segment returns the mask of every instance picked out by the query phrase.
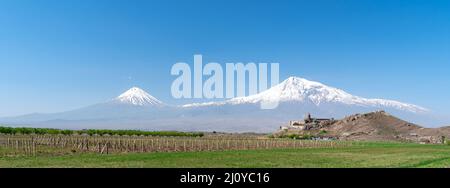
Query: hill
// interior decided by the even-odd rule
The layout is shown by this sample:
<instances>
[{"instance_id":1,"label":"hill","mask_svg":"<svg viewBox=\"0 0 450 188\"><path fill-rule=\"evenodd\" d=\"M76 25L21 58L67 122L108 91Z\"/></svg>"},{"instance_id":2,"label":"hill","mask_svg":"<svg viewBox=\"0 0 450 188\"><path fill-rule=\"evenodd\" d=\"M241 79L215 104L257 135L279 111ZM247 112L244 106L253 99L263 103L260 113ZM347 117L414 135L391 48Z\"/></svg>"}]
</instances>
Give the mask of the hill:
<instances>
[{"instance_id":1,"label":"hill","mask_svg":"<svg viewBox=\"0 0 450 188\"><path fill-rule=\"evenodd\" d=\"M350 115L340 120L328 120L315 125L313 124L306 129L297 125L289 126L275 134L277 136L283 136L296 134L301 135L312 135L313 137L324 138L332 138L342 140L375 141L401 141L427 143L442 143L445 138L450 138L450 127L434 128L425 128L415 124L405 121L383 111L370 112L372 113Z\"/></svg>"}]
</instances>

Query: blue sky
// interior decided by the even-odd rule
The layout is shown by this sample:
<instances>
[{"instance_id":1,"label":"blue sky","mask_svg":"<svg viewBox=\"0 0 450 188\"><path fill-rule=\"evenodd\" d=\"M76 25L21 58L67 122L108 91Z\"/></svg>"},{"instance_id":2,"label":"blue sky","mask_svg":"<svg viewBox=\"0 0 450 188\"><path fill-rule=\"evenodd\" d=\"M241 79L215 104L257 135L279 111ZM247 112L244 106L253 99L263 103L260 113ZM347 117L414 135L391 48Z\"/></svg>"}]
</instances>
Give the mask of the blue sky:
<instances>
[{"instance_id":1,"label":"blue sky","mask_svg":"<svg viewBox=\"0 0 450 188\"><path fill-rule=\"evenodd\" d=\"M340 88L354 95L372 98L387 98L420 105L444 114L450 114L450 52L450 1L382 0L340 0L280 1L259 0L189 1L170 1L58 0L0 0L0 116L6 116L40 112L59 112L110 100L132 86L141 87L163 101L172 104L186 103L191 101L173 99L170 92L171 83L176 77L169 75L172 64L181 61L192 63L194 54L203 54L205 62L213 61L222 63L239 62L280 62L281 81L290 76L299 76Z\"/></svg>"}]
</instances>

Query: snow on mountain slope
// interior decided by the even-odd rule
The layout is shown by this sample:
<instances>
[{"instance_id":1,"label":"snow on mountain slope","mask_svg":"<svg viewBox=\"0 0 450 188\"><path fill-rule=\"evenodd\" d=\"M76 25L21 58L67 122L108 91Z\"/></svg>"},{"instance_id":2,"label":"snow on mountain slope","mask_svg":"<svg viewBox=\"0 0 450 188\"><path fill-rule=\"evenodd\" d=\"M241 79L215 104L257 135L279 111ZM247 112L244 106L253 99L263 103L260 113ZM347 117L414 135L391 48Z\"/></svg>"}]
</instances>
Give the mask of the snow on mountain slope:
<instances>
[{"instance_id":1,"label":"snow on mountain slope","mask_svg":"<svg viewBox=\"0 0 450 188\"><path fill-rule=\"evenodd\" d=\"M398 101L379 99L368 99L352 95L342 90L327 86L321 83L312 81L297 77L291 77L281 83L269 89L258 94L245 97L238 97L223 102L219 102L197 103L185 105L183 107L217 106L229 104L231 105L248 104L253 104L263 102L271 102L275 101L284 102L292 102L311 103L320 106L324 104L331 103L343 104L352 106L386 108L393 108L399 110L417 113L422 112L427 112L428 110L422 107L416 105L398 102Z\"/></svg>"},{"instance_id":2,"label":"snow on mountain slope","mask_svg":"<svg viewBox=\"0 0 450 188\"><path fill-rule=\"evenodd\" d=\"M343 118L349 114L364 113L379 110L384 110L401 118L417 124L429 127L438 126L448 122L430 116L426 113L417 112L427 112L427 109L418 106L389 100L375 99L367 99L351 95L341 90L319 83L296 77L292 77L277 85L256 95L235 98L221 102L213 102L180 106L173 106L165 104L141 89L134 87L114 99L104 103L100 103L74 110L49 114L34 114L0 119L0 123L11 125L25 125L56 128L72 128L76 129L93 128L107 128L161 130L208 131L241 132L271 132L290 120L301 119L304 114L311 113L316 117L337 118ZM260 101L280 101L280 105L275 109L266 110L260 109Z\"/></svg>"},{"instance_id":3,"label":"snow on mountain slope","mask_svg":"<svg viewBox=\"0 0 450 188\"><path fill-rule=\"evenodd\" d=\"M132 87L132 88L128 90L113 100L113 102L119 103L122 104L127 104L137 106L163 106L164 104L160 101L143 90L137 87Z\"/></svg>"}]
</instances>

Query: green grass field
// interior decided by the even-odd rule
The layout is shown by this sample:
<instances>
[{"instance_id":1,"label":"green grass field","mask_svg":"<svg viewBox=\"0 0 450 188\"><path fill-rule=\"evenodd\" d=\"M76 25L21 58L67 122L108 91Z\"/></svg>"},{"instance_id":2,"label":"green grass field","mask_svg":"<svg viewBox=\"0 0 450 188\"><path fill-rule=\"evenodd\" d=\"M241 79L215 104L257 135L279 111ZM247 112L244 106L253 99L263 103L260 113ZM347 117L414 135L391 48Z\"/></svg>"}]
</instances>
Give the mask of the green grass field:
<instances>
[{"instance_id":1,"label":"green grass field","mask_svg":"<svg viewBox=\"0 0 450 188\"><path fill-rule=\"evenodd\" d=\"M270 168L285 167L289 168L300 167L312 168L316 167L325 168L379 167L450 167L450 146L444 145L425 145L393 143L357 143L348 148L332 149L285 149L263 150L235 151L209 152L150 153L118 154L111 155L89 154L82 154L58 156L20 157L4 157L0 158L0 167L109 167L186 167L200 167L204 168L225 167L239 168L240 167L253 168L266 167Z\"/></svg>"}]
</instances>

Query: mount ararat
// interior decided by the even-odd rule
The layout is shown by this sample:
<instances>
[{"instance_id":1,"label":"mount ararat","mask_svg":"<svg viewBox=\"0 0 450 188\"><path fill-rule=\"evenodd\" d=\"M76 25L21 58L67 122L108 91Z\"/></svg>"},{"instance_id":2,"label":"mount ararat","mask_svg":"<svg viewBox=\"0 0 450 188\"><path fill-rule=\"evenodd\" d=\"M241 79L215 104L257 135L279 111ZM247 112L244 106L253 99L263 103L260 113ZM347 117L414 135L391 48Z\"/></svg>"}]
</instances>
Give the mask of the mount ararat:
<instances>
[{"instance_id":1,"label":"mount ararat","mask_svg":"<svg viewBox=\"0 0 450 188\"><path fill-rule=\"evenodd\" d=\"M139 88L134 87L112 100L75 110L50 114L32 114L15 117L1 118L0 123L11 125L58 128L79 129L132 129L155 130L202 131L247 132L273 132L281 126L291 120L302 119L305 114L310 113L314 116L320 117L341 118L352 114L383 110L411 122L427 126L436 126L442 124L432 114L430 110L420 106L391 100L379 99L368 99L352 95L342 90L316 82L297 77L291 77L275 86L258 94L244 97L239 97L220 102L197 103L178 106L166 104ZM279 101L279 106L274 109L266 110L260 109L260 102Z\"/></svg>"}]
</instances>

